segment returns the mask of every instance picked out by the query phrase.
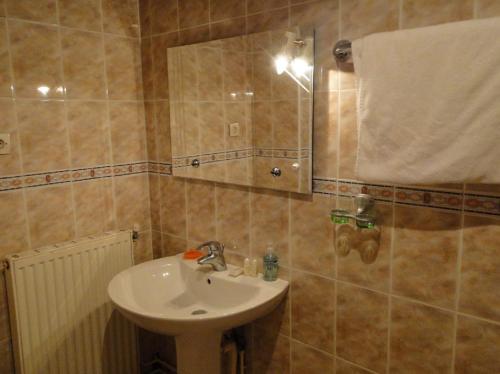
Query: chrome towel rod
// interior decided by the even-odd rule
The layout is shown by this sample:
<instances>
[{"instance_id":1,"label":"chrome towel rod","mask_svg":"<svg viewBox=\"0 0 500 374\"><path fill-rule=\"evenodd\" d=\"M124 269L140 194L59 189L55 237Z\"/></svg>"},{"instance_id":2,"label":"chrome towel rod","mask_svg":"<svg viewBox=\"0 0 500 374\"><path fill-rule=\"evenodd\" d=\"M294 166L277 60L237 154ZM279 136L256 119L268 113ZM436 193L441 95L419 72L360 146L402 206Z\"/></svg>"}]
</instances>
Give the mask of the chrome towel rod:
<instances>
[{"instance_id":1,"label":"chrome towel rod","mask_svg":"<svg viewBox=\"0 0 500 374\"><path fill-rule=\"evenodd\" d=\"M338 62L345 63L352 63L352 58L351 41L347 40L339 40L335 45L333 49L333 54L335 58Z\"/></svg>"}]
</instances>

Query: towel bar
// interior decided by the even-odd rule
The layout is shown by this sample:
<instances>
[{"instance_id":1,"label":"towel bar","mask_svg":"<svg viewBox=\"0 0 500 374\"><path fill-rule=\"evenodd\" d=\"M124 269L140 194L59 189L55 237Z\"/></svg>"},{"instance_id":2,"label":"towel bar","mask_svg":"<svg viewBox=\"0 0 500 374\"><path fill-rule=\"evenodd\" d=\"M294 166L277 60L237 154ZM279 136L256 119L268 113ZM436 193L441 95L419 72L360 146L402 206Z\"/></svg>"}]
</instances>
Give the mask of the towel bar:
<instances>
[{"instance_id":1,"label":"towel bar","mask_svg":"<svg viewBox=\"0 0 500 374\"><path fill-rule=\"evenodd\" d=\"M342 63L352 63L352 58L351 41L347 40L339 40L335 45L333 49L333 54L336 60Z\"/></svg>"}]
</instances>

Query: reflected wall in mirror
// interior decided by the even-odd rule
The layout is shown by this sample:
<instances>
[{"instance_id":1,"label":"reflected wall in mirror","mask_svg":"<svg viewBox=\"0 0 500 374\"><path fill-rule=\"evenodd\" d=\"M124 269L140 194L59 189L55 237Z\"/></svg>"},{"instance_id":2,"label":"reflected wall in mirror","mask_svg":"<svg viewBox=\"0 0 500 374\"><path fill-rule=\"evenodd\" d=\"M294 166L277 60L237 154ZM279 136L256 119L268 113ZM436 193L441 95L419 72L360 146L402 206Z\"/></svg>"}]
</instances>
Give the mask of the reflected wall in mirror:
<instances>
[{"instance_id":1,"label":"reflected wall in mirror","mask_svg":"<svg viewBox=\"0 0 500 374\"><path fill-rule=\"evenodd\" d=\"M169 82L173 175L190 178L303 193L312 193L312 127L314 34L310 32L306 35L295 29L271 31L183 46L168 49L168 70Z\"/></svg>"}]
</instances>

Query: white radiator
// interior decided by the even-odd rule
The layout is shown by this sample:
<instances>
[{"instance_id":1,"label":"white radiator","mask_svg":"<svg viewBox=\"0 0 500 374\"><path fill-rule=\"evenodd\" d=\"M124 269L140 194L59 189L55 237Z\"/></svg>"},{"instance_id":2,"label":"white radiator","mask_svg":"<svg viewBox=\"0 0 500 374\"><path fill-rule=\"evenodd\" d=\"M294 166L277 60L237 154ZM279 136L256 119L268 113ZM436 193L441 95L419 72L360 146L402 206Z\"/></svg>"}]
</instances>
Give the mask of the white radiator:
<instances>
[{"instance_id":1,"label":"white radiator","mask_svg":"<svg viewBox=\"0 0 500 374\"><path fill-rule=\"evenodd\" d=\"M133 265L133 244L131 231L120 231L46 247L8 256L7 285L17 374L138 374L137 344L135 327L112 309L107 293L108 283L115 274Z\"/></svg>"}]
</instances>

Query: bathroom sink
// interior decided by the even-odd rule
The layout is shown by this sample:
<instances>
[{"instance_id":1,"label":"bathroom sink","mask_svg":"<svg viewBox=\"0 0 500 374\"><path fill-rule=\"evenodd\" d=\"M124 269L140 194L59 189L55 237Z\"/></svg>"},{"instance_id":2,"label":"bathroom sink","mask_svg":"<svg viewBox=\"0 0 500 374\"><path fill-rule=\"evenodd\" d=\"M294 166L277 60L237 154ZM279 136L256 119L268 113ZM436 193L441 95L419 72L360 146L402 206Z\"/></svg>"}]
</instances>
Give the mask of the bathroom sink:
<instances>
[{"instance_id":1,"label":"bathroom sink","mask_svg":"<svg viewBox=\"0 0 500 374\"><path fill-rule=\"evenodd\" d=\"M217 272L208 267L198 265L196 261L183 259L181 254L147 262L127 269L116 275L109 284L108 293L114 306L126 317L142 328L158 333L175 336L178 360L178 372L183 374L212 373L220 374L220 340L223 331L246 324L267 314L279 304L288 289L288 282L279 279L273 282L266 282L260 276L256 278L247 276L231 277L229 273L233 266L228 265L228 270Z\"/></svg>"}]
</instances>

